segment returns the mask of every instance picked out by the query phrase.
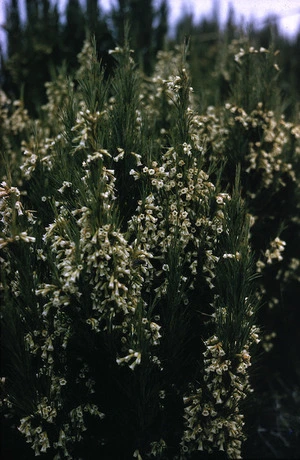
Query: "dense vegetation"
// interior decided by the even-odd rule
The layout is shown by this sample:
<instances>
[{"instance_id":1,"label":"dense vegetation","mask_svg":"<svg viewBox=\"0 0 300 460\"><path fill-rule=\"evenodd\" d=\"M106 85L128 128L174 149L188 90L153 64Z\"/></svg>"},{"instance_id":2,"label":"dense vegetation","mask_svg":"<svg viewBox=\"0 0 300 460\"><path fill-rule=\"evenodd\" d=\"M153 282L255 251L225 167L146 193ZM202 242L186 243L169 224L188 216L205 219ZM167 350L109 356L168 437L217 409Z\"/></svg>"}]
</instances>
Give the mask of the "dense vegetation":
<instances>
[{"instance_id":1,"label":"dense vegetation","mask_svg":"<svg viewBox=\"0 0 300 460\"><path fill-rule=\"evenodd\" d=\"M299 185L300 164L299 83L297 76L300 35L292 42L281 36L271 20L259 31L253 25L246 30L235 23L233 11L222 29L215 14L197 24L187 15L177 25L175 39L168 35L167 2L162 1L156 11L151 1L120 0L110 14L104 16L96 1L68 1L64 20L55 5L45 0L26 1L27 19L21 22L17 0L11 0L7 9L7 51L2 53L0 104L0 162L1 364L2 459L30 459L39 454L44 458L97 459L157 458L169 459L211 458L297 458L300 444L299 341L300 250Z\"/></svg>"}]
</instances>

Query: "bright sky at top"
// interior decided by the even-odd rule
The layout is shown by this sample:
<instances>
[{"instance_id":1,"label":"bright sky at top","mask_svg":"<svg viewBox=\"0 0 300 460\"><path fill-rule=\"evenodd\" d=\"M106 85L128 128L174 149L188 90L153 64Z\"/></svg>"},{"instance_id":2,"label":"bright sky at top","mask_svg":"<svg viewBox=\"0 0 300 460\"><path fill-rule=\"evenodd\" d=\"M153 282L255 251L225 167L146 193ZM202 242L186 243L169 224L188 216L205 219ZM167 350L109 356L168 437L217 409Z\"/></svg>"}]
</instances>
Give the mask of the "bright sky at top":
<instances>
[{"instance_id":1,"label":"bright sky at top","mask_svg":"<svg viewBox=\"0 0 300 460\"><path fill-rule=\"evenodd\" d=\"M222 23L227 19L230 6L231 4L236 14L236 22L240 23L241 19L246 23L252 19L259 27L267 16L275 14L278 18L278 25L282 34L292 37L300 30L300 0L217 0L219 13L219 18ZM211 13L214 0L168 0L169 10L169 23L171 27L178 19L182 13L193 13L196 20ZM117 0L99 0L100 5L104 11L108 11L112 5L117 4ZM4 22L4 15L6 0L0 0L0 27ZM58 0L61 10L63 10L67 0ZM0 40L4 38L3 30L0 29ZM153 0L155 5L159 4L161 0ZM24 4L24 0L19 0L20 5Z\"/></svg>"},{"instance_id":2,"label":"bright sky at top","mask_svg":"<svg viewBox=\"0 0 300 460\"><path fill-rule=\"evenodd\" d=\"M232 6L236 14L236 19L239 24L241 17L247 22L253 19L259 26L268 15L276 15L278 18L278 25L282 33L291 37L295 35L300 29L300 0L218 0L219 12L219 17L221 22L225 22L228 17L230 6ZM170 25L175 23L183 12L193 13L196 20L203 16L207 16L211 13L214 0L168 0L169 10L169 19ZM100 3L105 10L109 9L111 4L116 4L116 0L100 0ZM154 4L159 4L161 0L154 0Z\"/></svg>"}]
</instances>

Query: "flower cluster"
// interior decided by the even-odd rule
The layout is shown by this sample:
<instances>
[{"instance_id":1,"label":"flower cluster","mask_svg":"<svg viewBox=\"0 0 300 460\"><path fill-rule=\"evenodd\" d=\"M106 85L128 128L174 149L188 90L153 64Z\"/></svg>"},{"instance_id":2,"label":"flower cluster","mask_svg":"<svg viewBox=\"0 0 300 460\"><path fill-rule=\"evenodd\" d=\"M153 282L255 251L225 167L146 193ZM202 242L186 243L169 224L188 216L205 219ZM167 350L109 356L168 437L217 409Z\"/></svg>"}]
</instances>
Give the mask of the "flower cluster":
<instances>
[{"instance_id":1,"label":"flower cluster","mask_svg":"<svg viewBox=\"0 0 300 460\"><path fill-rule=\"evenodd\" d=\"M162 163L152 162L151 167L146 166L140 167L140 171L131 171L136 180L140 179L152 186L152 193L140 201L137 210L137 214L133 216L129 224L129 228L136 233L144 235L140 242L145 241L144 249L156 255L155 260L160 261L160 268L156 267L155 276L159 277L164 272L168 272L167 255L175 240L181 253L178 263L187 266L186 274L190 279L195 278L198 272L198 258L199 250L205 250L205 261L203 271L208 282L212 284L214 263L217 259L212 253L212 248L222 230L222 214L217 212L215 216L210 216L209 209L210 200L215 191L215 186L209 181L209 177L198 165L200 161L192 157L192 146L185 143L181 147L178 154L173 148L168 149L162 156ZM168 277L166 277L161 287L156 290L162 294L166 292L166 284Z\"/></svg>"},{"instance_id":2,"label":"flower cluster","mask_svg":"<svg viewBox=\"0 0 300 460\"><path fill-rule=\"evenodd\" d=\"M28 231L22 229L35 223L34 212L30 210L25 210L21 201L21 191L16 187L10 187L7 183L3 181L0 188L0 211L2 216L1 223L0 249L4 248L7 244L19 241L30 243L35 242L35 237L28 235Z\"/></svg>"},{"instance_id":3,"label":"flower cluster","mask_svg":"<svg viewBox=\"0 0 300 460\"><path fill-rule=\"evenodd\" d=\"M1 128L6 134L5 138L3 139L6 144L6 147L8 147L9 141L9 133L12 132L15 136L23 132L28 126L29 120L28 111L24 107L22 101L16 100L13 102L9 99L3 91L0 91L0 110Z\"/></svg>"},{"instance_id":4,"label":"flower cluster","mask_svg":"<svg viewBox=\"0 0 300 460\"><path fill-rule=\"evenodd\" d=\"M191 452L197 450L205 450L212 453L214 449L225 451L228 457L234 459L241 458L241 451L242 441L246 438L243 431L244 417L240 410L240 404L252 390L249 383L249 377L247 370L251 364L251 358L249 352L250 341L258 340L257 332L254 327L251 334L252 338L241 351L232 358L228 358L221 342L216 335L205 341L206 350L204 354L204 386L184 397L185 411L185 430L181 445L183 452Z\"/></svg>"},{"instance_id":5,"label":"flower cluster","mask_svg":"<svg viewBox=\"0 0 300 460\"><path fill-rule=\"evenodd\" d=\"M1 147L2 160L1 161L1 180L8 182L14 181L12 182L19 187L21 184L20 173L18 168L21 163L21 141L29 130L32 122L22 102L18 100L12 101L8 98L4 92L0 90L0 125ZM14 169L9 165L15 165Z\"/></svg>"},{"instance_id":6,"label":"flower cluster","mask_svg":"<svg viewBox=\"0 0 300 460\"><path fill-rule=\"evenodd\" d=\"M253 199L257 197L260 190L272 187L278 190L286 186L287 177L292 181L296 180L292 164L289 160L289 152L286 145L297 143L299 127L292 123L286 122L283 115L278 121L275 113L271 110L266 111L263 106L262 102L257 103L257 108L248 113L242 108L227 102L223 110L219 111L213 107L209 107L206 115L198 116L195 121L199 128L203 137L206 139L212 159L224 158L226 154L228 144L235 131L238 130L241 136L246 136L249 140L244 158L240 159L245 162L245 171L249 174L255 174L259 179L259 187L256 183L256 189L249 191L249 198Z\"/></svg>"},{"instance_id":7,"label":"flower cluster","mask_svg":"<svg viewBox=\"0 0 300 460\"><path fill-rule=\"evenodd\" d=\"M51 447L47 431L43 430L43 421L46 421L50 426L57 422L56 418L57 414L57 411L52 402L51 402L45 397L37 406L37 410L35 414L22 418L20 422L19 431L26 437L26 442L31 444L36 456L46 452ZM57 439L53 442L53 446L57 452L54 459L66 458L70 459L73 458L71 454L68 450L68 444L76 432L76 439L78 440L82 439L82 434L86 429L84 421L85 414L89 414L98 417L102 419L105 415L99 411L96 405L86 404L85 405L76 407L70 411L69 416L70 422L63 425L58 433Z\"/></svg>"},{"instance_id":8,"label":"flower cluster","mask_svg":"<svg viewBox=\"0 0 300 460\"><path fill-rule=\"evenodd\" d=\"M47 97L47 103L41 107L43 111L47 116L47 124L53 133L53 135L57 135L64 129L63 122L63 118L61 113L58 117L57 111L57 107L63 107L67 103L72 91L74 87L74 83L70 79L66 78L66 74L62 71L57 75L56 79L50 82L46 82L45 85Z\"/></svg>"},{"instance_id":9,"label":"flower cluster","mask_svg":"<svg viewBox=\"0 0 300 460\"><path fill-rule=\"evenodd\" d=\"M266 250L265 255L267 263L268 264L272 264L273 260L277 260L279 261L283 260L282 252L284 251L286 244L286 242L281 240L278 236L270 243L270 248Z\"/></svg>"}]
</instances>

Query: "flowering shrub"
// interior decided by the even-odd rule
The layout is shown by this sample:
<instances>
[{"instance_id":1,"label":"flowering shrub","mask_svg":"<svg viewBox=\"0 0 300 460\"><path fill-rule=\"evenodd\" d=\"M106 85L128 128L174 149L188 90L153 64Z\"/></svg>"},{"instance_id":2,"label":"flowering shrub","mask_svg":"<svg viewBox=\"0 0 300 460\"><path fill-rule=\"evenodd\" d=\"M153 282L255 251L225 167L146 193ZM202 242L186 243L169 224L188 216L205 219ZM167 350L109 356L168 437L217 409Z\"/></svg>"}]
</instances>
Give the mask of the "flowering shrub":
<instances>
[{"instance_id":1,"label":"flowering shrub","mask_svg":"<svg viewBox=\"0 0 300 460\"><path fill-rule=\"evenodd\" d=\"M287 121L279 109L281 104L276 93L276 80L279 70L276 60L277 54L263 48L257 49L248 46L237 50L238 43L234 43L230 49L238 68L237 76L232 76L234 81L231 98L221 107L208 107L207 112L195 118L202 138L206 140L207 152L212 161L227 161L222 175L224 183L232 182L233 172L237 164L241 164L241 180L242 196L246 200L248 210L252 217L251 234L251 245L257 256L256 266L260 277L259 288L257 294L262 303L272 308L279 303L279 299L290 287L290 283L299 279L298 261L300 256L298 245L290 246L284 241L299 235L299 153L299 124ZM263 320L270 329L274 320L274 311L269 319L266 323L265 310ZM278 280L277 287L273 284L274 279Z\"/></svg>"},{"instance_id":2,"label":"flowering shrub","mask_svg":"<svg viewBox=\"0 0 300 460\"><path fill-rule=\"evenodd\" d=\"M269 246L256 244L257 221L266 208L257 215L257 202L268 192L276 193L296 181L296 172L293 168L294 148L296 155L299 127L276 117L259 103L249 112L228 102L224 108L209 108L206 115L197 114L187 66L179 51L159 53L154 75L146 80L136 69L128 45L111 51L117 62L113 77L107 80L96 57L95 48L87 42L79 58L81 64L76 85L61 74L47 86L48 100L40 120L31 121L19 102L10 107L5 95L1 93L2 147L5 157L1 188L1 250L4 351L2 408L4 414L19 431L37 455L45 452L52 458L81 458L101 456L105 458L188 458L196 451L224 451L229 458L241 458L246 432L244 418L245 402L253 390L250 380L252 350L259 341L257 310L267 289L262 273L275 262L282 262L285 246L277 226L272 233L265 227ZM244 140L244 149L230 148L239 135ZM289 276L282 264L278 274L286 280Z\"/></svg>"}]
</instances>

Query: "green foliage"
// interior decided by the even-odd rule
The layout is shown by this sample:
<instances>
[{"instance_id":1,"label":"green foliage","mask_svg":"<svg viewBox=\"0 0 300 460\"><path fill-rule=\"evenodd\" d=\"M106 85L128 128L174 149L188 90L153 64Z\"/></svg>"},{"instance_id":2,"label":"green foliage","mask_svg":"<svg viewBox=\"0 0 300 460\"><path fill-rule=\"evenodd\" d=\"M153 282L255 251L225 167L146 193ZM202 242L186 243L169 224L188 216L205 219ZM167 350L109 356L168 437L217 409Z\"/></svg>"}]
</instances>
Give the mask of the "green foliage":
<instances>
[{"instance_id":1,"label":"green foliage","mask_svg":"<svg viewBox=\"0 0 300 460\"><path fill-rule=\"evenodd\" d=\"M87 0L83 2L76 0L71 0L66 3L64 13L59 12L57 2L51 2L47 0L26 1L26 17L21 22L21 15L18 2L11 0L7 5L6 11L7 53L1 53L1 64L3 64L3 74L1 82L6 93L15 98L20 98L21 87L25 89L24 94L27 109L34 116L40 116L40 107L46 100L44 84L50 80L53 74L59 66L66 64L70 75L78 70L77 56L81 50L85 38L94 36L97 44L97 51L108 75L115 63L108 54L108 50L115 47L115 43L122 43L126 28L126 24L130 24L131 46L136 50L136 60L141 68L149 75L153 69L156 53L163 47L167 32L167 6L164 0L155 9L152 0L146 2L126 1L120 1L117 7L112 9L109 16L103 14L98 1L94 0Z\"/></svg>"}]
</instances>

